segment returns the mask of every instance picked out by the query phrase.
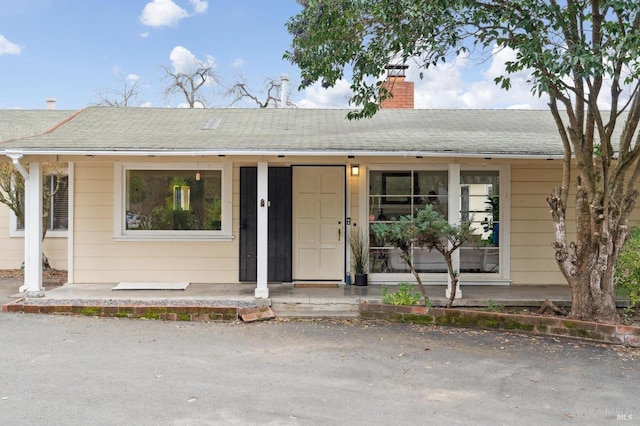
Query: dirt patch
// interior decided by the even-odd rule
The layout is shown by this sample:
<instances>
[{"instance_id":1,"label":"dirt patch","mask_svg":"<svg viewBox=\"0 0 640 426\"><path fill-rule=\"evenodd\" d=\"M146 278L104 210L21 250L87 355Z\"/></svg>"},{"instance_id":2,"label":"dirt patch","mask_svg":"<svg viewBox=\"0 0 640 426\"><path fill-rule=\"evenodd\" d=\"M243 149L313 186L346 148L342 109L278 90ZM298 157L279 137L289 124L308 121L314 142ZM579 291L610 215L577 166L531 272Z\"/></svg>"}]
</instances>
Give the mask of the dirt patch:
<instances>
[{"instance_id":1,"label":"dirt patch","mask_svg":"<svg viewBox=\"0 0 640 426\"><path fill-rule=\"evenodd\" d=\"M61 285L67 282L67 270L59 270L51 268L43 271L43 282L50 284L57 284ZM0 270L0 278L23 279L24 275L23 271L19 269L11 269L9 270Z\"/></svg>"}]
</instances>

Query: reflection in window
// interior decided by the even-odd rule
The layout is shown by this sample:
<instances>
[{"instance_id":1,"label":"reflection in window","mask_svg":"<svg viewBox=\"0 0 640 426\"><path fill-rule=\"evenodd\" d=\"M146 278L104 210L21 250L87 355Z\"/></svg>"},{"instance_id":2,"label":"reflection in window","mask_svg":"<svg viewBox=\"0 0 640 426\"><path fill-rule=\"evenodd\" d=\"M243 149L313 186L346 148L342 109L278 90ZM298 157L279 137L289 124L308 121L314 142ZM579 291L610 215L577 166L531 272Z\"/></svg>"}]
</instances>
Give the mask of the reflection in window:
<instances>
[{"instance_id":1,"label":"reflection in window","mask_svg":"<svg viewBox=\"0 0 640 426\"><path fill-rule=\"evenodd\" d=\"M445 217L448 217L448 172L444 170L440 171L410 171L371 171L369 177L370 188L369 195L369 220L370 226L377 222L386 222L398 220L402 216L414 214L428 204ZM370 231L370 272L408 272L409 270L405 262L401 259L399 250L392 247L381 246L376 240L374 235ZM441 254L433 251L414 250L414 263L419 272L438 271L446 272L446 265ZM415 263L419 259L425 259L424 263ZM432 261L433 256L436 260Z\"/></svg>"},{"instance_id":2,"label":"reflection in window","mask_svg":"<svg viewBox=\"0 0 640 426\"><path fill-rule=\"evenodd\" d=\"M43 225L50 231L62 231L68 229L68 207L69 185L68 176L64 175L49 174L44 177L43 188L44 194L53 194L43 201L49 204L49 214L45 218ZM19 230L24 230L24 225L18 218L16 228ZM21 203L24 203L24 193L20 192L18 196Z\"/></svg>"},{"instance_id":3,"label":"reflection in window","mask_svg":"<svg viewBox=\"0 0 640 426\"><path fill-rule=\"evenodd\" d=\"M499 211L500 202L499 193L499 171L462 171L460 178L460 221L465 222L470 222L472 231L481 238L479 247L464 246L460 248L460 266L461 272L499 272Z\"/></svg>"},{"instance_id":4,"label":"reflection in window","mask_svg":"<svg viewBox=\"0 0 640 426\"><path fill-rule=\"evenodd\" d=\"M393 221L402 216L412 214L417 210L423 208L428 202L446 218L448 213L448 176L446 171L370 171L369 221Z\"/></svg>"},{"instance_id":5,"label":"reflection in window","mask_svg":"<svg viewBox=\"0 0 640 426\"><path fill-rule=\"evenodd\" d=\"M125 226L127 230L203 230L216 231L222 229L222 178L220 170L206 170L196 173L191 170L127 170L126 177L126 186L127 190L126 201Z\"/></svg>"},{"instance_id":6,"label":"reflection in window","mask_svg":"<svg viewBox=\"0 0 640 426\"><path fill-rule=\"evenodd\" d=\"M453 197L458 197L460 222L470 222L472 230L481 239L478 245L469 245L459 248L461 273L499 273L500 243L499 231L500 227L500 202L499 171L462 171L460 177L460 187L455 189ZM448 219L448 171L369 171L369 223L396 221L400 216L413 214L428 203ZM375 273L406 273L410 270L400 256L400 251L395 248L381 245L371 231L370 236L370 272ZM425 273L447 273L447 268L444 258L438 251L414 248L412 252L412 262L417 271Z\"/></svg>"}]
</instances>

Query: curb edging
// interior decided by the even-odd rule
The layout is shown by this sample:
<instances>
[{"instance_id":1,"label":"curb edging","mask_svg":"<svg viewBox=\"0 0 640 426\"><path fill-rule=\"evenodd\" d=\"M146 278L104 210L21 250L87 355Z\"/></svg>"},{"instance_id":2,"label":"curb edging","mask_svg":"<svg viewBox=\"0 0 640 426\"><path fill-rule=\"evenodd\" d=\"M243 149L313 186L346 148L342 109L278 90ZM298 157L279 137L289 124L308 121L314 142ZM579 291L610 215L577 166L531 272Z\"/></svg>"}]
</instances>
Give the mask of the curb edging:
<instances>
[{"instance_id":1,"label":"curb edging","mask_svg":"<svg viewBox=\"0 0 640 426\"><path fill-rule=\"evenodd\" d=\"M453 308L427 308L423 306L400 306L363 302L360 305L360 317L364 319L383 320L429 325L439 325L503 330L520 332L539 335L563 337L570 337L640 348L640 327L625 325L617 325L575 320L566 318L490 312Z\"/></svg>"},{"instance_id":2,"label":"curb edging","mask_svg":"<svg viewBox=\"0 0 640 426\"><path fill-rule=\"evenodd\" d=\"M238 321L240 308L234 306L205 306L135 305L128 304L107 306L93 305L80 305L68 304L52 305L24 304L24 299L18 299L2 306L2 312L21 313L73 315L135 319L155 319L169 321L198 321L202 322L221 321Z\"/></svg>"}]
</instances>

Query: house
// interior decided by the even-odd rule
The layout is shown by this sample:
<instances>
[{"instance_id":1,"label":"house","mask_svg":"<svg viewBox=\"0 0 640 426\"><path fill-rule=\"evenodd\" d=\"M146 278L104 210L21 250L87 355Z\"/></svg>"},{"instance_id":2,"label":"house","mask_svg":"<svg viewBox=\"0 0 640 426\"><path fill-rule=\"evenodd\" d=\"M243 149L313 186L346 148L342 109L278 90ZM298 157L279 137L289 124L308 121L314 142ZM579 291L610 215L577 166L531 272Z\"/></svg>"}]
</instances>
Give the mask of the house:
<instances>
[{"instance_id":1,"label":"house","mask_svg":"<svg viewBox=\"0 0 640 426\"><path fill-rule=\"evenodd\" d=\"M485 243L480 247L463 247L455 260L462 285L518 285L565 284L554 261L552 226L545 199L561 179L562 146L549 111L505 110L438 110L384 109L371 119L348 121L345 110L292 109L191 109L90 107L79 111L0 111L0 159L30 166L22 171L31 182L40 182L43 163L64 163L68 176L68 205L65 228L49 234L44 243L54 267L68 270L69 283L95 283L131 281L182 281L206 283L256 283L255 297L269 297L269 282L326 281L343 283L350 270L348 236L355 226L369 234L370 225L410 213L429 202L453 223L468 219ZM9 225L11 215L0 205L1 268L13 268L26 258L25 290L36 294L42 291L39 261L42 247L39 214L42 186L30 184L26 192L27 210L25 236ZM412 281L412 276L393 248L380 245L372 235L370 241L371 263L370 284ZM414 250L415 262L427 284L447 284L445 265L438 253ZM8 132L12 126L21 130Z\"/></svg>"},{"instance_id":2,"label":"house","mask_svg":"<svg viewBox=\"0 0 640 426\"><path fill-rule=\"evenodd\" d=\"M47 107L53 109L28 111L22 110L0 110L0 145L4 141L16 139L42 133L54 127L68 117L73 114L73 111L62 111L54 109L55 100L47 98ZM44 242L44 247L51 263L55 267L61 269L67 269L67 223L67 199L66 194L64 190L58 192L54 202L52 216L48 224L47 238ZM19 268L24 259L24 230L15 217L4 204L0 204L0 269L15 269ZM0 163L10 161L3 153L0 157Z\"/></svg>"}]
</instances>

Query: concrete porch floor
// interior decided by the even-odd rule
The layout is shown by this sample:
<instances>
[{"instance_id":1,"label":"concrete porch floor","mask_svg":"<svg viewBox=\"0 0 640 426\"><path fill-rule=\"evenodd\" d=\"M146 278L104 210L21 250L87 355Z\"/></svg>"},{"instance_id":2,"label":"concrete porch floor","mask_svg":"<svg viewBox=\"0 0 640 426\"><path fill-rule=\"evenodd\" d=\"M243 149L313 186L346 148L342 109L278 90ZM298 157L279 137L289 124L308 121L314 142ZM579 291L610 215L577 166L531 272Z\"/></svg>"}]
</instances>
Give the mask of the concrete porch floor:
<instances>
[{"instance_id":1,"label":"concrete porch floor","mask_svg":"<svg viewBox=\"0 0 640 426\"><path fill-rule=\"evenodd\" d=\"M258 299L254 298L255 284L218 284L192 283L184 290L112 290L114 283L102 283L100 284L66 284L48 289L45 283L45 293L44 298L55 304L53 300L102 300L107 301L124 300L147 301L163 301L169 305L172 301L202 300L215 301L238 301L270 306L278 317L357 317L359 303L363 301L378 302L382 301L382 286L375 284L364 287L339 285L338 287L297 287L290 283L269 284L269 299ZM509 306L539 306L546 298L560 306L569 304L571 299L569 287L557 285L523 286L494 286L462 285L463 297L455 300L454 307L486 307L490 304ZM446 286L427 286L427 292L433 306L442 306L446 303L445 292ZM25 296L20 293L5 293L10 301ZM16 291L21 283L16 281L12 283ZM389 291L394 291L396 286L388 285Z\"/></svg>"},{"instance_id":2,"label":"concrete porch floor","mask_svg":"<svg viewBox=\"0 0 640 426\"><path fill-rule=\"evenodd\" d=\"M45 297L53 299L150 299L236 300L259 302L254 296L255 284L219 284L191 283L186 290L112 290L114 283L102 283L100 284L66 284L45 291ZM471 306L486 305L489 300L496 304L528 306L534 306L548 299L559 303L571 301L569 286L552 285L542 286L471 286L462 286L463 297L456 300L458 306ZM309 301L314 299L343 300L353 303L369 300L379 302L382 298L382 286L375 284L362 287L353 285L333 287L297 287L291 283L269 284L269 299L280 301L292 300ZM446 286L426 286L428 296L434 305L444 304ZM395 291L398 286L388 285L389 291Z\"/></svg>"}]
</instances>

